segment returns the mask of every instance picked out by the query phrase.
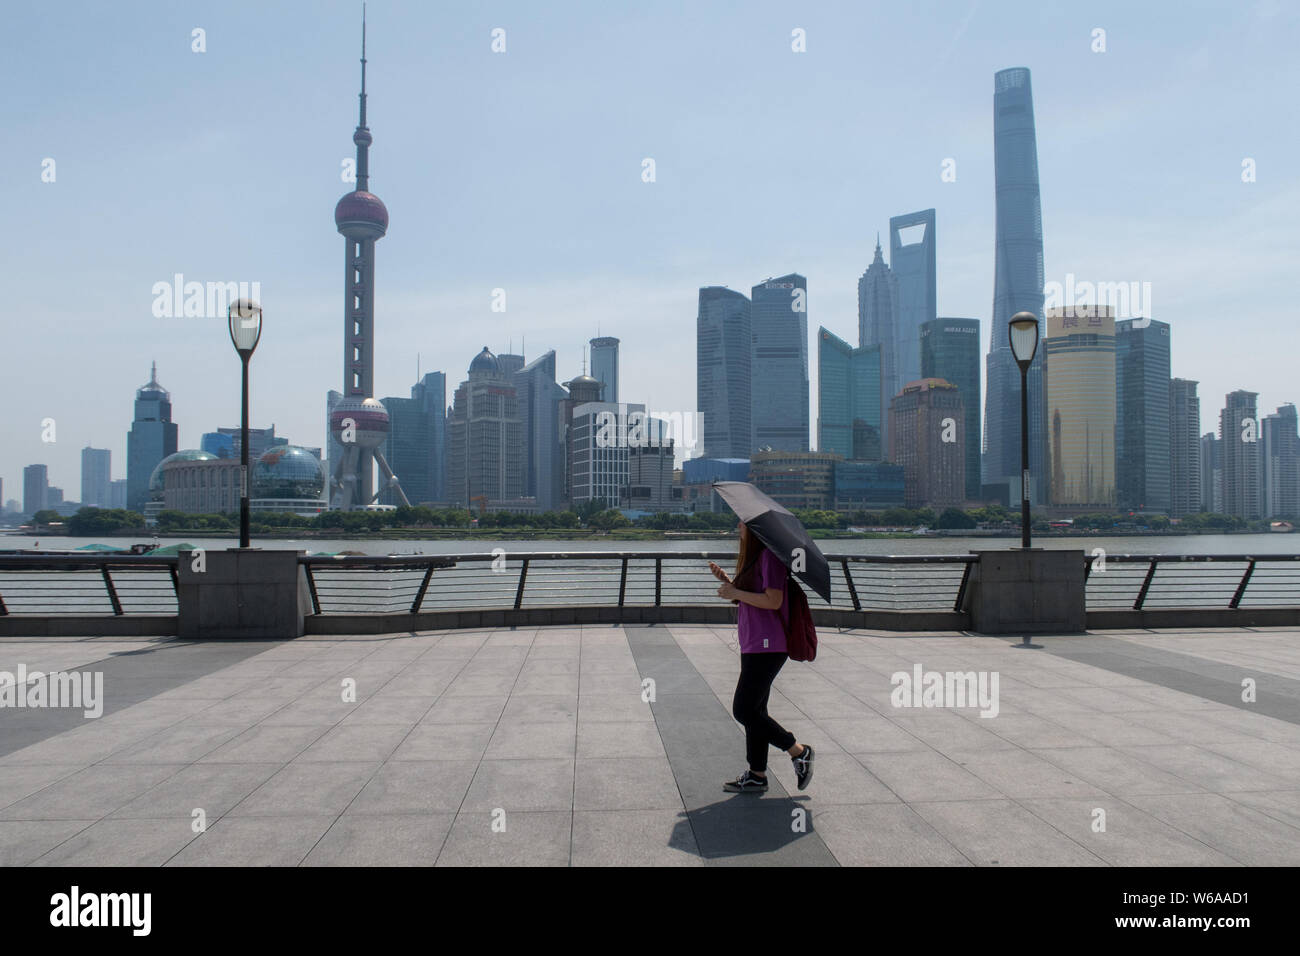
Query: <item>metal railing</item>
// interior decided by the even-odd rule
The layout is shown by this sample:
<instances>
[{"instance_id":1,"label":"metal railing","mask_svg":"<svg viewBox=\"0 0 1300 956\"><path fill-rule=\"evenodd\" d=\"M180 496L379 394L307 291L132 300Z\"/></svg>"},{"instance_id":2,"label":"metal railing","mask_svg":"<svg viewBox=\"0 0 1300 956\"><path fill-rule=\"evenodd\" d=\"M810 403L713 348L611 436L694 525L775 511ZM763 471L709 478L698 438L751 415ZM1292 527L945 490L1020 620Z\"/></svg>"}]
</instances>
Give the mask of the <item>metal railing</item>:
<instances>
[{"instance_id":1,"label":"metal railing","mask_svg":"<svg viewBox=\"0 0 1300 956\"><path fill-rule=\"evenodd\" d=\"M1087 557L1085 597L1088 610L1174 610L1300 607L1300 555L1127 555L1101 554Z\"/></svg>"},{"instance_id":2,"label":"metal railing","mask_svg":"<svg viewBox=\"0 0 1300 956\"><path fill-rule=\"evenodd\" d=\"M519 611L599 607L618 619L648 619L641 609L668 609L680 620L713 620L727 608L716 596L717 583L706 570L710 559L729 569L736 559L733 551L498 552L494 554L375 556L299 556L311 598L311 614L317 618L451 614L464 611ZM1300 609L1300 554L1256 555L1109 555L1086 556L1085 605L1102 620L1126 620L1121 626L1143 626L1132 611L1181 623L1179 612L1213 610L1224 624L1236 619L1235 611L1277 616L1273 609ZM178 615L178 556L84 555L0 555L0 618L23 619L166 617ZM830 554L833 601L827 603L805 587L812 608L840 624L871 615L884 627L913 611L941 615L963 614L977 554L887 556ZM957 627L959 618L935 618Z\"/></svg>"},{"instance_id":3,"label":"metal railing","mask_svg":"<svg viewBox=\"0 0 1300 956\"><path fill-rule=\"evenodd\" d=\"M647 552L549 552L383 557L357 556L305 556L299 559L306 569L315 614L413 614L446 611L605 606L615 608L719 606L716 581L706 570L710 559L726 567L734 566L735 552ZM811 607L851 611L959 611L975 555L926 556L829 555L833 599L829 604L805 587Z\"/></svg>"},{"instance_id":4,"label":"metal railing","mask_svg":"<svg viewBox=\"0 0 1300 956\"><path fill-rule=\"evenodd\" d=\"M36 555L0 555L0 616L85 616L177 615L177 556L97 555Z\"/></svg>"}]
</instances>

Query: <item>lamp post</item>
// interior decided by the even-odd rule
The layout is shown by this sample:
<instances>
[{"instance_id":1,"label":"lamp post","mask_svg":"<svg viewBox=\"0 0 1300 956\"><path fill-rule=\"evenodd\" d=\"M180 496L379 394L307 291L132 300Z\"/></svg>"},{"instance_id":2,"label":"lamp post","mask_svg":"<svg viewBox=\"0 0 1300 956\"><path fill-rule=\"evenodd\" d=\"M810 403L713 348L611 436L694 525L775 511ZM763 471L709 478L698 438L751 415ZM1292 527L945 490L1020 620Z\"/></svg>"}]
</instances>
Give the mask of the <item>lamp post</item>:
<instances>
[{"instance_id":1,"label":"lamp post","mask_svg":"<svg viewBox=\"0 0 1300 956\"><path fill-rule=\"evenodd\" d=\"M1008 331L1011 351L1020 370L1021 382L1021 439L1022 489L1022 548L1030 548L1029 433L1027 373L1036 353L1039 336L1038 318L1030 312L1018 312L1009 322Z\"/></svg>"},{"instance_id":2,"label":"lamp post","mask_svg":"<svg viewBox=\"0 0 1300 956\"><path fill-rule=\"evenodd\" d=\"M260 338L262 319L262 308L252 299L238 299L228 307L229 330L232 342L241 359L242 367L241 456L240 494L241 500L240 531L240 549L250 548L249 532L250 522L249 487L249 362Z\"/></svg>"}]
</instances>

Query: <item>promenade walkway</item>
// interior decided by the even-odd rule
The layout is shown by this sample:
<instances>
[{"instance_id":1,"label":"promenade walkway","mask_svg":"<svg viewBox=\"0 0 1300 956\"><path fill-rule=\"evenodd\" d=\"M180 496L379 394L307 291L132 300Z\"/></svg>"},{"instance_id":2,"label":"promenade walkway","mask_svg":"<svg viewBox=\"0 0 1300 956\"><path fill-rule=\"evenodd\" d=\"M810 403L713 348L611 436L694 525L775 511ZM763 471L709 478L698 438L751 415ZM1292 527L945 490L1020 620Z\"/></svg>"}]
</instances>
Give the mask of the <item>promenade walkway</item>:
<instances>
[{"instance_id":1,"label":"promenade walkway","mask_svg":"<svg viewBox=\"0 0 1300 956\"><path fill-rule=\"evenodd\" d=\"M966 635L824 630L816 664L787 663L772 692L771 713L817 750L815 779L798 793L788 758L771 752L772 790L764 796L723 794L720 783L743 769L743 737L728 711L739 661L733 628L670 625L519 629L263 642L88 639L0 640L0 669L102 671L106 709L98 720L71 710L0 709L0 865L607 865L1300 865L1300 633L1284 629L1100 633L1035 639L1040 649L1016 648L1016 640ZM981 717L976 707L896 707L891 701L891 674L923 670L997 673L997 716ZM1242 681L1254 679L1258 701L1242 702ZM644 680L653 680L654 701L643 701Z\"/></svg>"}]
</instances>

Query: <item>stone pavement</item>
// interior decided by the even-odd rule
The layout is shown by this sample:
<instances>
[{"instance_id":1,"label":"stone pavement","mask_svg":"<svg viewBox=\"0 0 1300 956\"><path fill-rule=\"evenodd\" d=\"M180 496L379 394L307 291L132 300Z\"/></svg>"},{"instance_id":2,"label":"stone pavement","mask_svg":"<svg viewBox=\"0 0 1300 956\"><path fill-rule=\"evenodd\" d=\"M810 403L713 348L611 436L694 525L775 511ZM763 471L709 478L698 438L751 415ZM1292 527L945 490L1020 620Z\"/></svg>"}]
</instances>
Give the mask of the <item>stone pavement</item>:
<instances>
[{"instance_id":1,"label":"stone pavement","mask_svg":"<svg viewBox=\"0 0 1300 956\"><path fill-rule=\"evenodd\" d=\"M1038 650L995 637L826 630L816 664L787 663L773 689L770 712L817 751L815 780L800 794L787 756L771 751L769 794L726 795L719 784L744 768L743 735L728 711L739 663L733 628L671 625L512 629L262 642L89 639L0 640L0 669L102 671L106 712L96 720L72 710L0 709L0 865L36 865L1298 865L1300 854L1300 633L1284 629L1119 632L1037 639ZM895 707L890 675L926 671L989 672L998 676L998 715L983 718L976 707ZM1241 701L1246 678L1255 680L1257 701Z\"/></svg>"}]
</instances>

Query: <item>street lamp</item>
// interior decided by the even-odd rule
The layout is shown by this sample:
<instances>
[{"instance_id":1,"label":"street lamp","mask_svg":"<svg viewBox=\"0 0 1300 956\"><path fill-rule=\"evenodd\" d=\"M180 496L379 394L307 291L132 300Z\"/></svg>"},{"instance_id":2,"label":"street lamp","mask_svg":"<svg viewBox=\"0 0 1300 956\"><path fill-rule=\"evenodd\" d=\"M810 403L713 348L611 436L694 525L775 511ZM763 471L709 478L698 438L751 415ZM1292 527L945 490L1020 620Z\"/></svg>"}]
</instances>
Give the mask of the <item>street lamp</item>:
<instances>
[{"instance_id":1,"label":"street lamp","mask_svg":"<svg viewBox=\"0 0 1300 956\"><path fill-rule=\"evenodd\" d=\"M262 308L252 299L238 299L228 307L228 319L230 338L242 362L241 461L240 493L241 501L240 532L240 549L250 548L249 533L250 521L249 484L249 362L260 338L262 319Z\"/></svg>"},{"instance_id":2,"label":"street lamp","mask_svg":"<svg viewBox=\"0 0 1300 956\"><path fill-rule=\"evenodd\" d=\"M1021 450L1022 478L1022 548L1030 549L1029 433L1027 373L1036 353L1039 336L1038 318L1030 312L1018 312L1009 322L1008 330L1011 350L1020 371L1021 381Z\"/></svg>"}]
</instances>

